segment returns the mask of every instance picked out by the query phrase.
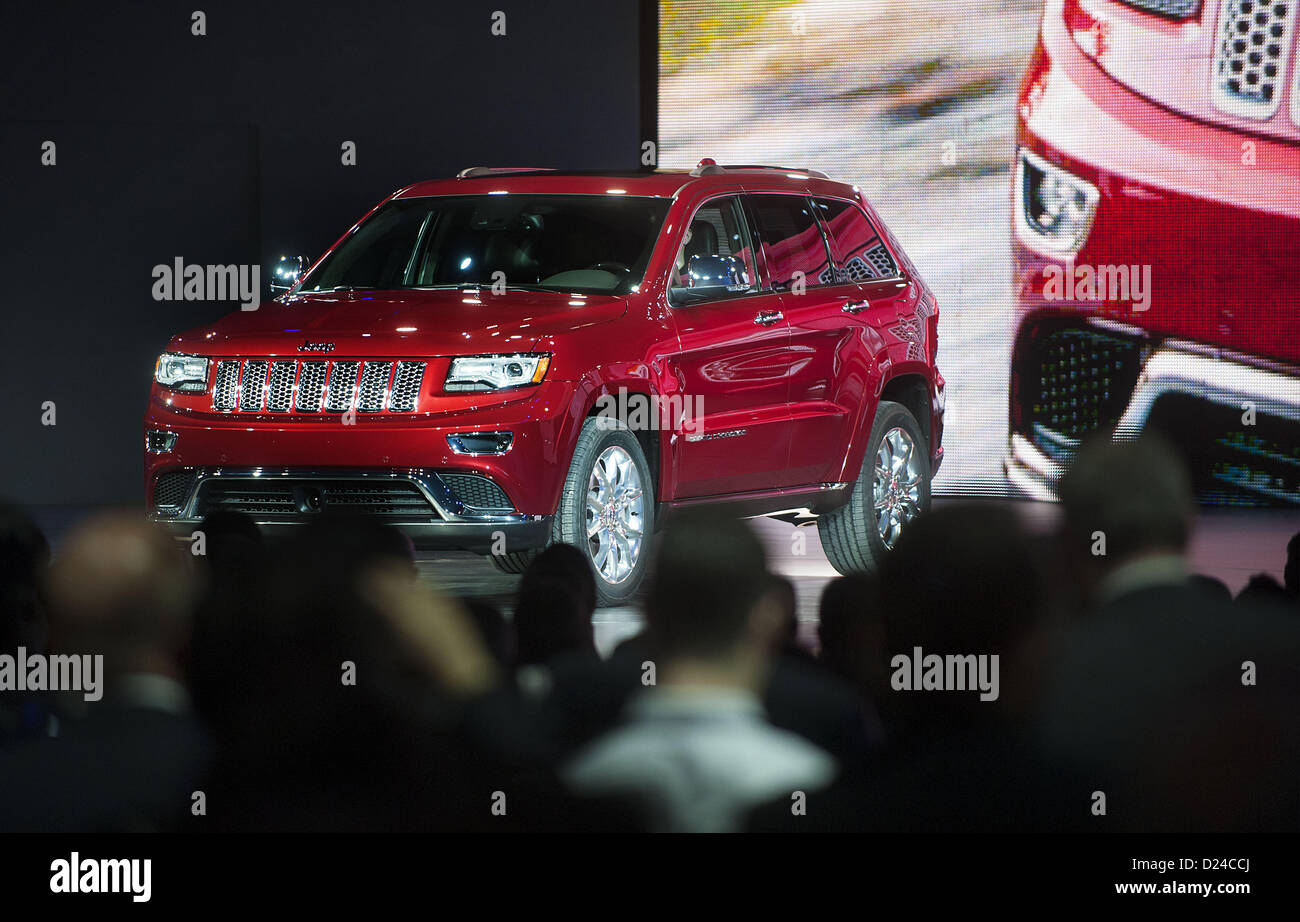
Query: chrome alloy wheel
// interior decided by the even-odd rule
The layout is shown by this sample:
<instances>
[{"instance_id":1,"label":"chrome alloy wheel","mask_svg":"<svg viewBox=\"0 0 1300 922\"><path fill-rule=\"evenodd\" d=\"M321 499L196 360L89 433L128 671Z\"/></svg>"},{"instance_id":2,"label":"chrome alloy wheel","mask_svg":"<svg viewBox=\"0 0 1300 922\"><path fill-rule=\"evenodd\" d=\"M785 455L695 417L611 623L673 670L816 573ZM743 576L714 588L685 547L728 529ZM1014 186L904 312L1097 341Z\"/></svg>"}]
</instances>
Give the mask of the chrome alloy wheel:
<instances>
[{"instance_id":1,"label":"chrome alloy wheel","mask_svg":"<svg viewBox=\"0 0 1300 922\"><path fill-rule=\"evenodd\" d=\"M588 549L597 573L608 584L617 584L628 578L635 568L643 547L645 520L645 496L637 464L625 449L616 445L606 448L597 458L590 475L585 514Z\"/></svg>"},{"instance_id":2,"label":"chrome alloy wheel","mask_svg":"<svg viewBox=\"0 0 1300 922\"><path fill-rule=\"evenodd\" d=\"M923 459L918 456L913 439L905 429L896 427L887 431L881 440L876 457L873 481L873 500L879 536L886 548L893 548L905 525L921 512L920 503Z\"/></svg>"}]
</instances>

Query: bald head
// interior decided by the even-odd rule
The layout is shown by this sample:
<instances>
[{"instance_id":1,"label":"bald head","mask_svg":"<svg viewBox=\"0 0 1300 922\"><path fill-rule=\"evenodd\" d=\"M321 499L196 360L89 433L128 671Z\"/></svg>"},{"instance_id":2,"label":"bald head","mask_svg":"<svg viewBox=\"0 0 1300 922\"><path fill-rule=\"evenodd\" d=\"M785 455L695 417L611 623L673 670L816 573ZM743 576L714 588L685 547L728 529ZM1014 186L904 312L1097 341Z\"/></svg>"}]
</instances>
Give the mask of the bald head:
<instances>
[{"instance_id":1,"label":"bald head","mask_svg":"<svg viewBox=\"0 0 1300 922\"><path fill-rule=\"evenodd\" d=\"M69 536L49 574L51 641L66 652L103 653L109 672L165 669L188 641L194 587L192 571L182 549L164 532L135 515L117 514L92 519Z\"/></svg>"}]
</instances>

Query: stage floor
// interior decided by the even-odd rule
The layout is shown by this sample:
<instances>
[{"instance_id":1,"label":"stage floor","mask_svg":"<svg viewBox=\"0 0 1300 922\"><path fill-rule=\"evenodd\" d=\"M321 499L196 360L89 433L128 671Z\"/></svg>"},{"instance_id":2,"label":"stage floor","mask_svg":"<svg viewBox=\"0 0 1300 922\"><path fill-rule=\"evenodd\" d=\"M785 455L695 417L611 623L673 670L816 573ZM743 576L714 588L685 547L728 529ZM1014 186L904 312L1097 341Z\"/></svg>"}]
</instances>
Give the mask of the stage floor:
<instances>
[{"instance_id":1,"label":"stage floor","mask_svg":"<svg viewBox=\"0 0 1300 922\"><path fill-rule=\"evenodd\" d=\"M1236 594L1253 574L1266 571L1281 580L1287 540L1300 529L1300 511L1282 510L1205 509L1198 515L1191 545L1193 571L1218 577ZM807 640L815 637L818 601L824 585L836 575L822 551L816 526L799 528L783 522L764 518L751 521L767 546L776 570L793 580L797 589L801 636ZM455 552L424 552L416 561L422 578L450 593L489 599L509 612L518 578L498 572L489 561L472 554ZM595 617L595 638L600 651L606 655L620 641L640 630L641 616L637 606L599 609ZM93 507L37 507L33 510L55 549L74 524L97 510ZM1011 504L1033 530L1046 532L1052 528L1059 508L1049 503L1017 502ZM804 546L800 549L796 531L802 533ZM935 499L936 507L954 500ZM994 506L1002 500L977 500Z\"/></svg>"}]
</instances>

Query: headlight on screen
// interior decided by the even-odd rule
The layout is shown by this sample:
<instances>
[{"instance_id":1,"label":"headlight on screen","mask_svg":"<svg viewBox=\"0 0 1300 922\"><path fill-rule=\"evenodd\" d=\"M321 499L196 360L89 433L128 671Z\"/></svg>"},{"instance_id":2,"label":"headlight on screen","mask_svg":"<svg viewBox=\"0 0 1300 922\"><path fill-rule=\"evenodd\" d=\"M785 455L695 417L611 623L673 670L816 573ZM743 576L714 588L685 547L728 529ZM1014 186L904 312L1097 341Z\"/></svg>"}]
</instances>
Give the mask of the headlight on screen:
<instances>
[{"instance_id":1,"label":"headlight on screen","mask_svg":"<svg viewBox=\"0 0 1300 922\"><path fill-rule=\"evenodd\" d=\"M1096 213L1099 197L1098 189L1090 183L1022 149L1019 153L1017 168L1017 215L1022 235L1050 250L1064 252L1077 251L1088 237Z\"/></svg>"},{"instance_id":2,"label":"headlight on screen","mask_svg":"<svg viewBox=\"0 0 1300 922\"><path fill-rule=\"evenodd\" d=\"M159 384L179 391L191 393L201 393L206 391L209 359L203 357L164 353L157 360L155 371L155 379Z\"/></svg>"},{"instance_id":3,"label":"headlight on screen","mask_svg":"<svg viewBox=\"0 0 1300 922\"><path fill-rule=\"evenodd\" d=\"M550 358L550 354L507 354L460 357L452 360L444 385L447 392L486 391L519 387L540 383L546 374Z\"/></svg>"}]
</instances>

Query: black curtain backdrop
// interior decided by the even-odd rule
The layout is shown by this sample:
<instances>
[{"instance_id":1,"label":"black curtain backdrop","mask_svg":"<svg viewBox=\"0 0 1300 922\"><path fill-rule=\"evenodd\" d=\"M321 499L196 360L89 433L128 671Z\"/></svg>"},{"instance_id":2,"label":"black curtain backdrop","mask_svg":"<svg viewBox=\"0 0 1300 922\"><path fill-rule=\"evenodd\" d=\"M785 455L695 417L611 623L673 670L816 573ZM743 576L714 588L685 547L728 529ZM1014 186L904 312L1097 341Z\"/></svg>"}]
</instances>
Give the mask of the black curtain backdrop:
<instances>
[{"instance_id":1,"label":"black curtain backdrop","mask_svg":"<svg viewBox=\"0 0 1300 922\"><path fill-rule=\"evenodd\" d=\"M0 455L0 495L28 504L142 502L142 421L154 360L172 334L238 309L237 302L154 302L152 268L159 263L261 264L264 277L281 254L318 255L367 210L395 188L473 165L548 165L594 169L636 167L642 142L641 29L638 0L444 2L388 0L342 5L278 2L135 3L125 7L49 1L7 7L3 15L4 55L0 55L0 175L4 176L0 255L3 325L0 329L0 391L6 399ZM191 34L194 10L206 14L206 36ZM42 144L55 142L56 166L42 166ZM356 166L342 165L343 142L356 144ZM55 426L41 423L46 401L55 403ZM505 14L505 36L492 35L495 12Z\"/></svg>"}]
</instances>

